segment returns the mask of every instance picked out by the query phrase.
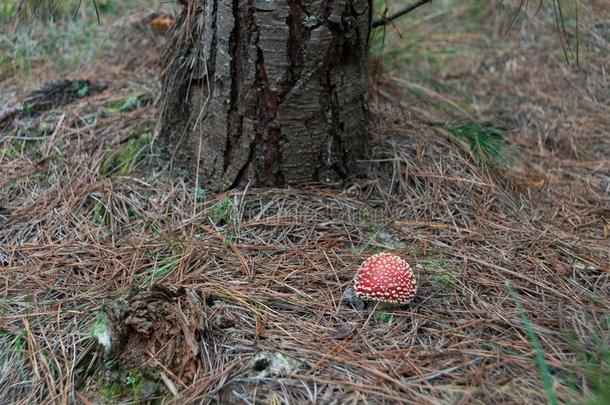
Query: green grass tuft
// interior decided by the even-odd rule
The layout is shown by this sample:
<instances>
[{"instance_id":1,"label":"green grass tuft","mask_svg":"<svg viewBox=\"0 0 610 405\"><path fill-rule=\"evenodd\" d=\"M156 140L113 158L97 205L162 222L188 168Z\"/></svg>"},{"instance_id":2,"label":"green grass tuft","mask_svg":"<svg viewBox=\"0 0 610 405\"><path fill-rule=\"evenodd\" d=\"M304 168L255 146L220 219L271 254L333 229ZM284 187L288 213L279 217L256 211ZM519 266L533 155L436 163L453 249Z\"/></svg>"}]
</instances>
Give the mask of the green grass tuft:
<instances>
[{"instance_id":1,"label":"green grass tuft","mask_svg":"<svg viewBox=\"0 0 610 405\"><path fill-rule=\"evenodd\" d=\"M505 130L488 121L467 121L447 127L447 130L459 139L467 143L476 160L480 164L506 164L508 160L503 152L505 145L503 134Z\"/></svg>"},{"instance_id":2,"label":"green grass tuft","mask_svg":"<svg viewBox=\"0 0 610 405\"><path fill-rule=\"evenodd\" d=\"M152 273L145 277L140 286L143 287L147 287L154 284L163 278L169 275L175 271L178 267L182 259L182 255L177 255L173 256L167 257L161 259L158 264L158 267L155 268Z\"/></svg>"},{"instance_id":3,"label":"green grass tuft","mask_svg":"<svg viewBox=\"0 0 610 405\"><path fill-rule=\"evenodd\" d=\"M548 403L552 405L558 405L558 400L553 387L553 381L549 367L544 357L544 353L537 335L520 301L511 286L507 282L507 287L512 298L516 306L522 321L524 324L530 340L535 350L537 363L543 382L545 390L547 394Z\"/></svg>"},{"instance_id":4,"label":"green grass tuft","mask_svg":"<svg viewBox=\"0 0 610 405\"><path fill-rule=\"evenodd\" d=\"M589 392L588 397L576 403L586 405L603 405L610 404L610 346L604 339L604 333L599 333L592 330L589 334L590 342L587 347L579 342L573 333L568 334L568 343L572 351L576 354L578 371L571 378L572 382L571 386L574 391L583 391L584 384ZM610 327L610 315L606 319L606 334Z\"/></svg>"},{"instance_id":5,"label":"green grass tuft","mask_svg":"<svg viewBox=\"0 0 610 405\"><path fill-rule=\"evenodd\" d=\"M8 23L13 20L17 13L19 4L18 0L2 0L0 7L0 23Z\"/></svg>"},{"instance_id":6,"label":"green grass tuft","mask_svg":"<svg viewBox=\"0 0 610 405\"><path fill-rule=\"evenodd\" d=\"M95 226L99 227L103 225L105 221L107 213L107 209L105 205L101 202L97 202L94 207L93 212L93 219L92 221Z\"/></svg>"}]
</instances>

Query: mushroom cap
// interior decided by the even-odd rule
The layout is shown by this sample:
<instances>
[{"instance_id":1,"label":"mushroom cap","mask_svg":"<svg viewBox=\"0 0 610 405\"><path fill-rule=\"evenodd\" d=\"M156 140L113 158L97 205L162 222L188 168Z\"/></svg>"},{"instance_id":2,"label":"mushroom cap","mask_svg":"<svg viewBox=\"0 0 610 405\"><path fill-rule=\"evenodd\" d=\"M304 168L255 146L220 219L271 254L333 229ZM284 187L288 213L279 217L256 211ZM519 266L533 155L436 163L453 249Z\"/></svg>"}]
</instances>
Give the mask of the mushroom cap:
<instances>
[{"instance_id":1,"label":"mushroom cap","mask_svg":"<svg viewBox=\"0 0 610 405\"><path fill-rule=\"evenodd\" d=\"M363 299L374 300L386 303L399 304L405 304L411 301L415 295L417 290L416 282L413 271L407 263L402 259L395 255L387 253L380 253L370 257L360 266L355 281L355 286L356 294Z\"/></svg>"}]
</instances>

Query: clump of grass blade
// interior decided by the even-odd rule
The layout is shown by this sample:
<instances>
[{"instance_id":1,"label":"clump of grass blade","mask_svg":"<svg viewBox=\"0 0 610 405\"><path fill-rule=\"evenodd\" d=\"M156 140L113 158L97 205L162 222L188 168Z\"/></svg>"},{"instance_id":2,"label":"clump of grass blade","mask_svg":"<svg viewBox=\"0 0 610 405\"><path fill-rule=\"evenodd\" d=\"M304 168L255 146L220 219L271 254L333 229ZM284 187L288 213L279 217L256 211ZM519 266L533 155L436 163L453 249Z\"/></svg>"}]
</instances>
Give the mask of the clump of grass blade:
<instances>
[{"instance_id":1,"label":"clump of grass blade","mask_svg":"<svg viewBox=\"0 0 610 405\"><path fill-rule=\"evenodd\" d=\"M558 400L553 387L553 382L549 367L545 360L544 353L537 335L518 297L510 284L507 283L507 287L512 298L515 303L521 319L526 329L529 338L535 350L537 363L543 382L549 404L554 405L558 405Z\"/></svg>"},{"instance_id":2,"label":"clump of grass blade","mask_svg":"<svg viewBox=\"0 0 610 405\"><path fill-rule=\"evenodd\" d=\"M487 121L464 121L466 122L457 123L447 127L448 131L457 138L467 143L471 151L478 163L483 165L492 164L505 164L508 160L504 154L503 150L505 146L505 142L503 134L505 130L491 122Z\"/></svg>"},{"instance_id":3,"label":"clump of grass blade","mask_svg":"<svg viewBox=\"0 0 610 405\"><path fill-rule=\"evenodd\" d=\"M588 391L587 397L577 402L578 404L589 405L600 405L610 403L610 367L610 347L606 338L604 340L604 333L600 333L592 330L589 334L589 344L579 342L573 332L568 334L568 343L572 352L576 354L578 370L573 377L572 389L576 391ZM606 331L610 330L610 316L606 317L605 327Z\"/></svg>"}]
</instances>

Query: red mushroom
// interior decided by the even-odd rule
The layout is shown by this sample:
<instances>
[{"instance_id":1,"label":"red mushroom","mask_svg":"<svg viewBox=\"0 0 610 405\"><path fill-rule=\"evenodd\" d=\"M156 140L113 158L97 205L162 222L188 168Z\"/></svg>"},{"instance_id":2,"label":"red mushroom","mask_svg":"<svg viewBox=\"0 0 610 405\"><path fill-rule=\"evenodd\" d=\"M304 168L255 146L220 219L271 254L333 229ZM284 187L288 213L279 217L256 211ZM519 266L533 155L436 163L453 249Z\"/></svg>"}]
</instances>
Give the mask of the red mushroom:
<instances>
[{"instance_id":1,"label":"red mushroom","mask_svg":"<svg viewBox=\"0 0 610 405\"><path fill-rule=\"evenodd\" d=\"M405 304L411 301L415 295L417 290L416 282L413 271L407 263L402 259L395 255L387 253L382 253L371 256L360 267L355 282L355 290L357 295L366 300L376 300L383 303L400 304Z\"/></svg>"}]
</instances>

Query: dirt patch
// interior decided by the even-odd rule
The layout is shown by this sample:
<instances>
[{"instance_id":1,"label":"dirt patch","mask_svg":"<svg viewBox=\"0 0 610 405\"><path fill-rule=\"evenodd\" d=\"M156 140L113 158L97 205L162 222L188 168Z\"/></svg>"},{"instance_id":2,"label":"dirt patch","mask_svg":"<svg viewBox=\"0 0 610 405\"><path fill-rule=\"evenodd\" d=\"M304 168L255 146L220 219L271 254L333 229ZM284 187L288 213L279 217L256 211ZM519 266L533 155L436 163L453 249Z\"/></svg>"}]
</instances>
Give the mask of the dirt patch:
<instances>
[{"instance_id":1,"label":"dirt patch","mask_svg":"<svg viewBox=\"0 0 610 405\"><path fill-rule=\"evenodd\" d=\"M41 88L30 93L24 101L24 110L28 115L36 114L56 108L73 102L78 99L97 94L107 88L107 83L93 83L88 80L62 80L62 81L47 83Z\"/></svg>"}]
</instances>

